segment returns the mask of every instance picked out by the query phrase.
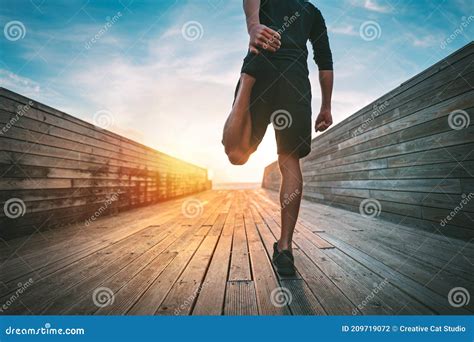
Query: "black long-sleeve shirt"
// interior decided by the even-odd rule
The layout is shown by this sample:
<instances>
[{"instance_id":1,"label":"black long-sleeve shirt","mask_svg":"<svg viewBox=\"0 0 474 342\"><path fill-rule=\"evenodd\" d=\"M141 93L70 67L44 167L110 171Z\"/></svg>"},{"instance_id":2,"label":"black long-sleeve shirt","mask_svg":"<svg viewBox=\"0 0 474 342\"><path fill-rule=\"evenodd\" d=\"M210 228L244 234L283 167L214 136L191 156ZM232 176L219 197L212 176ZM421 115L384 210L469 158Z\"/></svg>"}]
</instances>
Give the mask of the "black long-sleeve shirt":
<instances>
[{"instance_id":1,"label":"black long-sleeve shirt","mask_svg":"<svg viewBox=\"0 0 474 342\"><path fill-rule=\"evenodd\" d=\"M259 72L266 72L273 70L292 75L295 77L308 75L307 57L308 58L307 42L310 41L313 47L314 59L320 70L333 70L332 56L325 21L320 11L312 3L302 0L262 0L260 8L260 22L281 34L281 48L276 52L261 51L259 55L248 53L244 61L242 72L258 77Z\"/></svg>"}]
</instances>

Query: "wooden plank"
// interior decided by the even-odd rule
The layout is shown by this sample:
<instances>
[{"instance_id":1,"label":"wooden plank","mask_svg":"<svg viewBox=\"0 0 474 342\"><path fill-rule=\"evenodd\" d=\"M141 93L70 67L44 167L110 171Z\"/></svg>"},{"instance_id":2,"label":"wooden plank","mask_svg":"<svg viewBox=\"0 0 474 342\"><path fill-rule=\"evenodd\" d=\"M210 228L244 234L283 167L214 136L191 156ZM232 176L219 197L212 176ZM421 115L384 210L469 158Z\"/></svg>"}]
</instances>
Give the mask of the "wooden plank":
<instances>
[{"instance_id":1,"label":"wooden plank","mask_svg":"<svg viewBox=\"0 0 474 342\"><path fill-rule=\"evenodd\" d=\"M114 295L114 305L120 303L120 301L115 302L115 293L142 270L146 267L151 267L154 273L160 273L173 259L177 255L174 253L166 253L161 256L164 250L189 229L189 225L184 228L177 223L171 226L164 234L165 238L153 246L143 254L128 264L121 263L114 267L109 265L106 270L91 277L75 286L64 294L62 294L51 301L46 309L42 311L42 314L60 314L69 313L80 314L92 313L98 308L93 302L94 292L97 288L104 287L110 290ZM153 242L144 240L146 243L151 246ZM127 306L122 304L122 309ZM127 312L124 309L122 313Z\"/></svg>"},{"instance_id":2,"label":"wooden plank","mask_svg":"<svg viewBox=\"0 0 474 342\"><path fill-rule=\"evenodd\" d=\"M471 143L473 139L469 139L471 127L465 129L461 131L456 131L451 129L447 118L439 118L422 125L413 126L404 130L391 133L367 142L352 146L340 152L335 152L331 154L331 160L325 162L319 166L305 161L303 169L317 167L326 168L339 166L367 160L376 159L423 150L429 150L433 148L445 147L467 143ZM465 110L469 115L473 115L474 109L470 108ZM426 143L431 141L431 144Z\"/></svg>"},{"instance_id":3,"label":"wooden plank","mask_svg":"<svg viewBox=\"0 0 474 342\"><path fill-rule=\"evenodd\" d=\"M300 250L301 246L295 242L297 248L294 248L295 263L298 272L304 280L322 306L323 310L329 314L351 314L353 309L357 311L354 304L339 289L313 262L309 257ZM276 222L265 211L258 203L254 202L266 224L273 232L275 235L277 227Z\"/></svg>"},{"instance_id":4,"label":"wooden plank","mask_svg":"<svg viewBox=\"0 0 474 342\"><path fill-rule=\"evenodd\" d=\"M255 289L253 281L247 281L229 281L227 284L226 299L224 309L224 314L230 316L242 316L257 315L258 313Z\"/></svg>"},{"instance_id":5,"label":"wooden plank","mask_svg":"<svg viewBox=\"0 0 474 342\"><path fill-rule=\"evenodd\" d=\"M25 292L20 302L15 302L13 306L9 307L9 313L14 314L25 313L25 309L38 315L52 299L56 296L63 293L78 283L83 279L104 271L105 267L110 270L124 263L127 264L133 260L136 256L145 252L150 247L145 244L140 244L141 236L135 236L119 243L115 246L93 254L92 255L70 265L51 275L41 278L33 276L32 278L35 284L35 291ZM159 228L153 226L140 231L142 235L148 232L157 231ZM158 241L163 239L163 234L155 234L153 240ZM51 291L54 287L55 291Z\"/></svg>"},{"instance_id":6,"label":"wooden plank","mask_svg":"<svg viewBox=\"0 0 474 342\"><path fill-rule=\"evenodd\" d=\"M127 313L134 315L149 315L154 314L175 284L201 244L205 237L201 235L196 235L192 234L188 239L182 239L179 244L173 246L167 251L171 253L177 253L177 255L173 260L157 278L152 283L130 309ZM209 211L198 220L194 227L201 227L207 219L216 209L216 202L214 205L214 210ZM215 237L211 238L216 241ZM207 242L207 245L212 242ZM209 239L207 241L213 241Z\"/></svg>"},{"instance_id":7,"label":"wooden plank","mask_svg":"<svg viewBox=\"0 0 474 342\"><path fill-rule=\"evenodd\" d=\"M235 213L235 220L234 235L232 249L232 254L229 275L229 281L237 281L252 280L250 267L246 233L245 230L243 215L239 213Z\"/></svg>"},{"instance_id":8,"label":"wooden plank","mask_svg":"<svg viewBox=\"0 0 474 342\"><path fill-rule=\"evenodd\" d=\"M176 217L174 211L181 207L181 200L169 203L165 203L142 209L131 214L121 214L116 217L105 217L100 219L100 225L97 220L91 224L90 228L101 226L105 231L100 230L95 235L81 234L85 229L80 224L70 227L75 233L71 235L67 230L44 235L36 235L41 239L47 238L48 247L30 251L32 247L29 243L30 238L21 241L16 245L9 241L18 257L3 263L0 267L5 283L15 284L20 277L29 277L33 272L37 273L42 277L57 270L66 265L104 247L118 242L131 235L140 231L144 228L153 224L157 225L164 224L169 220ZM62 243L53 244L62 234L64 238ZM78 244L71 246L70 242L73 238ZM118 227L112 231L105 230L110 227ZM157 217L156 212L164 213ZM171 214L166 212L170 210Z\"/></svg>"},{"instance_id":9,"label":"wooden plank","mask_svg":"<svg viewBox=\"0 0 474 342\"><path fill-rule=\"evenodd\" d=\"M194 305L195 301L201 290L203 280L219 237L213 236L206 236L204 240L184 271L177 282L173 286L168 294L155 313L159 315L189 315Z\"/></svg>"},{"instance_id":10,"label":"wooden plank","mask_svg":"<svg viewBox=\"0 0 474 342\"><path fill-rule=\"evenodd\" d=\"M230 256L232 245L232 234L233 236L235 214L232 208L226 217L225 224L218 242L215 252L213 256L194 308L192 314L195 315L221 315L223 311L227 278L229 270Z\"/></svg>"},{"instance_id":11,"label":"wooden plank","mask_svg":"<svg viewBox=\"0 0 474 342\"><path fill-rule=\"evenodd\" d=\"M348 118L344 120L336 127L313 140L313 144L317 142L321 149L320 154L326 154L331 151L331 147L340 142L353 137L355 130L360 127L363 128L362 133L373 128L387 123L404 115L412 114L414 110L421 109L428 107L453 96L453 94L459 94L468 90L472 90L472 86L464 80L466 76L472 78L472 73L473 65L469 64L469 60L465 59L463 63L458 65L461 74L455 74L445 71L435 76L436 82L431 81L425 83L421 82L414 88L409 91L401 92L395 96L391 96L392 93L399 91L399 88L383 96ZM395 109L397 109L393 115L386 115Z\"/></svg>"},{"instance_id":12,"label":"wooden plank","mask_svg":"<svg viewBox=\"0 0 474 342\"><path fill-rule=\"evenodd\" d=\"M411 166L427 164L439 164L447 162L452 162L470 160L474 160L474 143L467 143L465 144L448 147L442 146L438 146L441 148L435 148L431 150L401 155L388 158L388 167L396 167Z\"/></svg>"},{"instance_id":13,"label":"wooden plank","mask_svg":"<svg viewBox=\"0 0 474 342\"><path fill-rule=\"evenodd\" d=\"M365 287L355 279L354 279L341 268L329 259L312 244L308 240L304 235L294 234L294 243L300 248L295 252L295 256L298 254L304 262L302 270L311 269L315 269L309 262L309 260L313 261L318 267L316 272L325 274L319 279L324 287L329 291L327 294L329 298L338 297L336 301L340 303L341 299L346 297L350 299L352 303L359 303L365 300L367 295L364 291ZM373 314L382 314L387 312L383 307L368 305L364 307L362 312ZM325 299L319 298L324 308L328 311L327 306L331 304ZM349 307L354 307L348 301L341 300ZM331 310L339 310L340 308L332 306ZM330 278L335 283L331 286ZM303 274L303 279L307 279ZM366 290L368 294L371 290ZM353 308L354 312L359 312ZM345 294L341 296L342 292Z\"/></svg>"},{"instance_id":14,"label":"wooden plank","mask_svg":"<svg viewBox=\"0 0 474 342\"><path fill-rule=\"evenodd\" d=\"M281 282L282 288L287 289L291 295L288 305L290 308L293 315L307 315L311 316L316 315L326 315L326 313L322 307L321 303L317 299L313 294L306 283L306 282L300 279L282 279Z\"/></svg>"},{"instance_id":15,"label":"wooden plank","mask_svg":"<svg viewBox=\"0 0 474 342\"><path fill-rule=\"evenodd\" d=\"M244 214L246 230L247 231L249 250L252 267L252 272L254 275L254 282L258 306L259 315L286 315L290 314L288 306L275 300L275 291L278 292L279 284L276 276L273 270L269 257L266 253L255 224L252 214L249 209L246 209Z\"/></svg>"},{"instance_id":16,"label":"wooden plank","mask_svg":"<svg viewBox=\"0 0 474 342\"><path fill-rule=\"evenodd\" d=\"M448 99L433 106L419 110L412 114L404 116L394 121L390 122L349 139L338 144L339 151L349 147L398 131L407 129L413 126L422 124L438 118L445 118L453 111L460 108L469 108L473 106L474 102L472 99L474 95L474 91L469 91ZM418 109L420 107L415 103L410 103L413 107ZM470 76L471 80L474 81L474 72Z\"/></svg>"},{"instance_id":17,"label":"wooden plank","mask_svg":"<svg viewBox=\"0 0 474 342\"><path fill-rule=\"evenodd\" d=\"M190 167L195 168L193 165L177 159L125 138L98 128L76 118L70 116L65 120L35 108L31 108L22 112L22 120L17 120L14 126L41 133L53 135L71 140L86 142L92 145L100 146L105 149L113 150L115 146L119 146L121 151L128 152L132 156L139 156L153 162L159 162L170 167L175 167L179 165L183 168ZM4 97L0 97L0 113L6 114L12 117L17 116L17 110L18 102ZM10 123L8 116L4 123ZM0 119L5 118L0 115Z\"/></svg>"},{"instance_id":18,"label":"wooden plank","mask_svg":"<svg viewBox=\"0 0 474 342\"><path fill-rule=\"evenodd\" d=\"M150 296L150 292L147 292L150 286L157 286L154 290L156 295L155 299L157 308L159 304L159 297L163 298L169 290L162 286L163 291L161 294L158 288L161 281L156 279L167 269L168 274L164 277L169 277L171 273L170 270L175 270L174 266L169 264L172 262L176 263L175 258L179 255L183 258L182 251L190 250L202 240L202 237L194 235L194 231L201 226L216 208L215 203L213 203L210 209L206 211L204 215L191 225L186 224L182 227L188 227L182 235L166 250L157 258L147 265L143 267L134 278L124 284L124 278L117 277L109 280L110 288L116 288L112 286L121 286L116 293L114 305L101 308L95 314L126 314L134 304L138 302L143 293L148 293L147 296ZM156 310L155 306L147 303L145 310L150 313ZM176 222L187 223L182 218ZM169 285L171 281L165 282ZM122 270L127 274L126 270Z\"/></svg>"},{"instance_id":19,"label":"wooden plank","mask_svg":"<svg viewBox=\"0 0 474 342\"><path fill-rule=\"evenodd\" d=\"M366 302L369 297L369 304L373 306L384 304L391 314L396 315L411 315L415 314L424 315L431 315L435 313L426 306L414 299L408 294L403 291L375 273L371 269L366 267L350 257L342 251L338 249L333 249L325 252L325 254L360 282L364 284L365 288L372 290L367 293ZM371 292L377 292L377 297L379 297L380 301L372 297ZM361 305L364 303L358 303Z\"/></svg>"},{"instance_id":20,"label":"wooden plank","mask_svg":"<svg viewBox=\"0 0 474 342\"><path fill-rule=\"evenodd\" d=\"M340 181L332 181L318 182L318 186L327 187L354 188L381 190L391 190L395 189L403 191L429 192L444 193L461 193L461 187L459 179L442 179L426 179L418 180L404 179L362 180ZM307 185L310 186L314 183L308 181Z\"/></svg>"},{"instance_id":21,"label":"wooden plank","mask_svg":"<svg viewBox=\"0 0 474 342\"><path fill-rule=\"evenodd\" d=\"M388 279L391 283L407 292L432 310L440 314L468 314L469 311L463 308L456 308L452 307L446 302L446 298L430 290L421 284L403 275L397 271L374 258L354 248L348 244L323 233L325 235L326 239L350 256L371 269L382 277Z\"/></svg>"}]
</instances>

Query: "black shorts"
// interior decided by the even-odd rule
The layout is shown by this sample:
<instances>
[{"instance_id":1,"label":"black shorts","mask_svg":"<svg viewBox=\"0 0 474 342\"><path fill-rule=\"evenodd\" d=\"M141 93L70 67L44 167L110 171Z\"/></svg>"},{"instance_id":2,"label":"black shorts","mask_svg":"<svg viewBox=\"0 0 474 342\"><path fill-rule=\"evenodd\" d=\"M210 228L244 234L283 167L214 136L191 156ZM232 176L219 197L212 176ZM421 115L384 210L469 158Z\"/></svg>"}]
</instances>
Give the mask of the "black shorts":
<instances>
[{"instance_id":1,"label":"black shorts","mask_svg":"<svg viewBox=\"0 0 474 342\"><path fill-rule=\"evenodd\" d=\"M256 149L262 140L267 130L267 126L271 123L274 129L277 145L277 154L287 154L302 158L308 155L311 150L312 118L311 103L311 90L308 78L292 78L279 74L270 73L264 76L259 75L254 86L252 91L250 107L252 126L252 146ZM239 82L236 89L236 94L239 86Z\"/></svg>"}]
</instances>

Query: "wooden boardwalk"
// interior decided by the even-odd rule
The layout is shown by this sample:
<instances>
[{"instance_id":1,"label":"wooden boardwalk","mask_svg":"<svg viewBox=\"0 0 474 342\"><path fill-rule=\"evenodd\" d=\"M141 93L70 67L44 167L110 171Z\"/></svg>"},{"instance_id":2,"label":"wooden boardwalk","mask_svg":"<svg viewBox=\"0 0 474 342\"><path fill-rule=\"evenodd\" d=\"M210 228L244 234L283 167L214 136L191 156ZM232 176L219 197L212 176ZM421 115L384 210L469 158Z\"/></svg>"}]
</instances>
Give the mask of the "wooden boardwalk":
<instances>
[{"instance_id":1,"label":"wooden boardwalk","mask_svg":"<svg viewBox=\"0 0 474 342\"><path fill-rule=\"evenodd\" d=\"M103 217L89 225L78 224L34 234L2 243L1 254L0 304L5 303L0 314L101 314L159 315L319 315L424 314L469 314L474 312L473 304L457 308L449 304L448 294L453 288L462 287L474 294L472 271L474 260L474 247L472 243L388 222L365 218L360 214L305 201L295 235L295 256L298 275L291 278L282 278L275 273L270 260L273 244L279 232L279 207L276 203L278 193L261 189L257 190L216 190Z\"/></svg>"}]
</instances>

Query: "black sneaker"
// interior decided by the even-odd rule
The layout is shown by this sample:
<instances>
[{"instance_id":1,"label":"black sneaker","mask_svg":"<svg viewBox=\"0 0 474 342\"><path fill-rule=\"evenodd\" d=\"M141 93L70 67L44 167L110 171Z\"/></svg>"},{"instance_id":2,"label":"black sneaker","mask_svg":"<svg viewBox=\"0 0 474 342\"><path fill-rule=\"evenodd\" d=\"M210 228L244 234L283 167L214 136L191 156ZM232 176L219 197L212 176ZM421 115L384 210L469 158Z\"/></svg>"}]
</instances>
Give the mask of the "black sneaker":
<instances>
[{"instance_id":1,"label":"black sneaker","mask_svg":"<svg viewBox=\"0 0 474 342\"><path fill-rule=\"evenodd\" d=\"M291 276L295 274L294 258L291 251L287 250L279 251L276 243L273 244L274 250L273 254L272 261L277 270L277 272L281 275L287 276Z\"/></svg>"}]
</instances>

